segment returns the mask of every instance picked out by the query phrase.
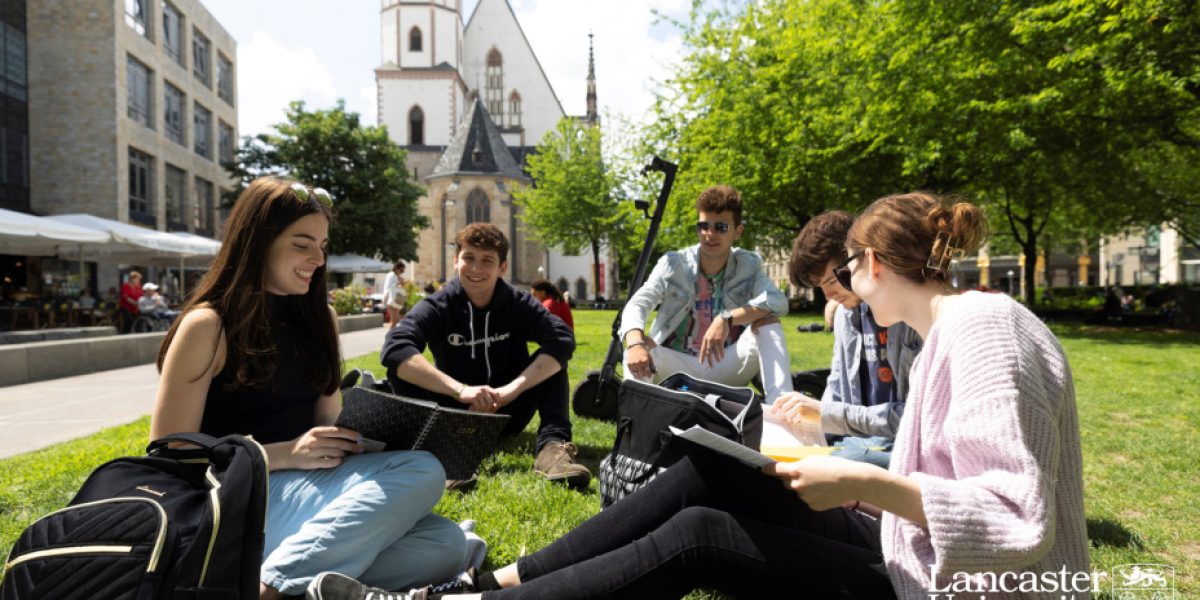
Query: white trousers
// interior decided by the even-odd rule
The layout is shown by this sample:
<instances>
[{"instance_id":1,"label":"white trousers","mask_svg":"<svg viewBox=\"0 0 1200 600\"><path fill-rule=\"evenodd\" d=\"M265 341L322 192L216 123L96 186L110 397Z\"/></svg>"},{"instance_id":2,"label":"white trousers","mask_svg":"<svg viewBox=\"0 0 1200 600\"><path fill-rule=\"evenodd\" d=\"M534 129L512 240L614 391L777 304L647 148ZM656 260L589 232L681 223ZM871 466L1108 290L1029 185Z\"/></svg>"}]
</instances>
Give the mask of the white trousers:
<instances>
[{"instance_id":1,"label":"white trousers","mask_svg":"<svg viewBox=\"0 0 1200 600\"><path fill-rule=\"evenodd\" d=\"M755 374L761 374L766 404L772 404L780 394L793 391L792 381L784 334L781 324L775 323L758 328L757 333L747 326L734 345L727 348L722 359L710 366L696 356L657 345L649 352L656 371L650 378L637 378L648 383L657 383L674 374L682 372L694 377L733 386L744 386L750 383ZM627 363L624 367L625 377L629 377L631 372Z\"/></svg>"}]
</instances>

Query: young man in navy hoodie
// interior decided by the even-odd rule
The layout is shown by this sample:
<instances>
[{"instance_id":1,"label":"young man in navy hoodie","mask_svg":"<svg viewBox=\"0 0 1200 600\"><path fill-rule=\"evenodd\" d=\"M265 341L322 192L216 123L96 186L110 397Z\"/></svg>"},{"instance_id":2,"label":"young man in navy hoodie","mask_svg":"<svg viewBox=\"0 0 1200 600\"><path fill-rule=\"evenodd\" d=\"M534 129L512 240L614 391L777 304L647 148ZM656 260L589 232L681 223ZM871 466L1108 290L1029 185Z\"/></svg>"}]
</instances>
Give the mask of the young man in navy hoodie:
<instances>
[{"instance_id":1,"label":"young man in navy hoodie","mask_svg":"<svg viewBox=\"0 0 1200 600\"><path fill-rule=\"evenodd\" d=\"M538 432L535 471L551 481L561 481L577 487L586 486L592 475L588 469L575 461L576 452L569 417L567 362L575 349L574 332L527 293L513 288L500 277L506 273L509 244L502 232L492 224L474 223L459 231L455 240L455 270L458 276L419 303L388 334L380 357L394 391L401 395L435 400L447 406L512 415L504 433L512 436L523 430L537 411L541 420ZM435 359L431 365L422 354L428 344ZM526 343L532 341L540 348L530 357Z\"/></svg>"}]
</instances>

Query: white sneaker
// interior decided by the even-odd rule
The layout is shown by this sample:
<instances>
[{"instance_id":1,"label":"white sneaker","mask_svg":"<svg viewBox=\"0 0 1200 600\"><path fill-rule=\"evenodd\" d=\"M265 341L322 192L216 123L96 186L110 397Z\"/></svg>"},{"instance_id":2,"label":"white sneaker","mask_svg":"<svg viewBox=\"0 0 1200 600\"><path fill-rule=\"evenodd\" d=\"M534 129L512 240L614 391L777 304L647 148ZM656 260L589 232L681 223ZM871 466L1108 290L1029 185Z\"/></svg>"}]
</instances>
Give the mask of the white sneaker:
<instances>
[{"instance_id":1,"label":"white sneaker","mask_svg":"<svg viewBox=\"0 0 1200 600\"><path fill-rule=\"evenodd\" d=\"M408 592L392 592L367 586L348 576L333 572L325 572L318 575L310 584L306 591L306 600L426 600L428 595L428 588L418 589L413 589Z\"/></svg>"}]
</instances>

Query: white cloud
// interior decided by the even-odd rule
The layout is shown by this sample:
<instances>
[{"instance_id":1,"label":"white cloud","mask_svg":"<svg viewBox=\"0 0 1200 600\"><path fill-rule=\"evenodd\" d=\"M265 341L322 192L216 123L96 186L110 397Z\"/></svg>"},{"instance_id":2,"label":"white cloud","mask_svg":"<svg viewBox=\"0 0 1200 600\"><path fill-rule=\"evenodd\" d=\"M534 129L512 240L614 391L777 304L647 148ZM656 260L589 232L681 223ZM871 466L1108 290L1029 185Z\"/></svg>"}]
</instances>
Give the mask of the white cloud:
<instances>
[{"instance_id":1,"label":"white cloud","mask_svg":"<svg viewBox=\"0 0 1200 600\"><path fill-rule=\"evenodd\" d=\"M284 121L287 104L294 100L304 100L310 109L331 107L337 98L332 71L317 55L313 49L305 46L287 46L279 42L267 31L255 31L248 42L238 48L239 124L240 135L253 135L265 132L273 125Z\"/></svg>"},{"instance_id":2,"label":"white cloud","mask_svg":"<svg viewBox=\"0 0 1200 600\"><path fill-rule=\"evenodd\" d=\"M663 35L661 25L651 34L656 18L651 11L653 7L667 14L678 14L687 10L690 3L685 0L666 0L651 4L643 0L572 1L556 0L509 0L530 43L568 114L584 114L585 108L587 61L587 33L595 33L597 89L600 110L619 113L634 121L645 120L653 103L655 85L670 75L670 67L681 54L682 46L679 34Z\"/></svg>"},{"instance_id":3,"label":"white cloud","mask_svg":"<svg viewBox=\"0 0 1200 600\"><path fill-rule=\"evenodd\" d=\"M361 124L368 126L372 126L377 124L377 113L378 105L377 88L375 84L360 87L356 98L347 98L347 104L348 110L359 113L362 117Z\"/></svg>"}]
</instances>

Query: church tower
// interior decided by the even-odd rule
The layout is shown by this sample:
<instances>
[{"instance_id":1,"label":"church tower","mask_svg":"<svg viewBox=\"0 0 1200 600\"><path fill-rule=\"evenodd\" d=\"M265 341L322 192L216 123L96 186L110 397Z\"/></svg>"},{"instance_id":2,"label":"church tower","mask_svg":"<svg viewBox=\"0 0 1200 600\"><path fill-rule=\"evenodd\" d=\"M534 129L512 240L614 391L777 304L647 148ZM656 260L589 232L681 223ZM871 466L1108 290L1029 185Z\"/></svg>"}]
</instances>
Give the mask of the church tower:
<instances>
[{"instance_id":1,"label":"church tower","mask_svg":"<svg viewBox=\"0 0 1200 600\"><path fill-rule=\"evenodd\" d=\"M461 15L461 0L381 0L381 63L376 70L378 122L386 126L393 141L409 150L408 168L417 181L430 173L440 154L440 149L449 144L466 112L467 87L461 76L463 64L463 29Z\"/></svg>"},{"instance_id":2,"label":"church tower","mask_svg":"<svg viewBox=\"0 0 1200 600\"><path fill-rule=\"evenodd\" d=\"M520 206L513 201L513 191L533 184L525 171L526 161L546 133L553 130L566 115L508 0L479 0L464 25L461 0L381 0L382 53L376 76L379 123L386 126L391 140L408 152L405 166L413 180L425 186L425 193L418 199L417 212L430 219L431 226L418 233L418 259L409 272L416 281L429 282L453 278L451 242L456 231L471 222L491 222L511 239L508 280L520 286L544 276L582 300L606 293L612 286L591 284L592 256L568 256L530 240L521 222ZM595 89L594 61L589 48L588 114L569 118L594 124L599 122ZM600 271L613 275L611 256L605 248Z\"/></svg>"},{"instance_id":3,"label":"church tower","mask_svg":"<svg viewBox=\"0 0 1200 600\"><path fill-rule=\"evenodd\" d=\"M599 124L599 117L597 109L597 96L596 81L594 63L593 40L593 34L589 31L589 51L587 83L586 104L586 115L585 120L589 125L596 126Z\"/></svg>"}]
</instances>

